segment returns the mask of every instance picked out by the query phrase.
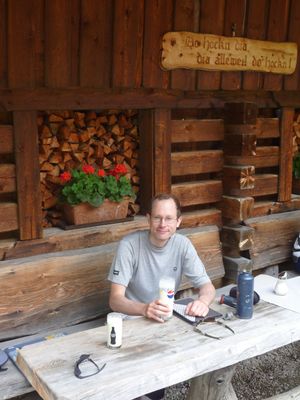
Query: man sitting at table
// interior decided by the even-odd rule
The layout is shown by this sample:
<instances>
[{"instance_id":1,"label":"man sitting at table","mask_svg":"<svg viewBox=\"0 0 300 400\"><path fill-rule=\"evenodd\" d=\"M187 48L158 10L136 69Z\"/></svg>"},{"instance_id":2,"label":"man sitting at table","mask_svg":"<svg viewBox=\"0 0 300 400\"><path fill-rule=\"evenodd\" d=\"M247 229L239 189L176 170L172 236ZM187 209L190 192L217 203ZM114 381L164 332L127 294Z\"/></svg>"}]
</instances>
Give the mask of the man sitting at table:
<instances>
[{"instance_id":1,"label":"man sitting at table","mask_svg":"<svg viewBox=\"0 0 300 400\"><path fill-rule=\"evenodd\" d=\"M209 307L215 296L215 290L194 247L188 238L175 232L182 220L179 201L175 196L167 194L159 194L152 199L150 211L147 215L149 226L149 230L135 232L126 236L121 240L108 277L111 282L111 286L109 303L112 310L129 315L142 316L162 323L169 312L169 308L158 299L159 289L159 279L163 276L169 276L175 278L175 294L178 289L183 274L189 279L195 288L199 288L198 298L188 304L186 310L187 314L193 316L204 316L209 312ZM152 399L160 399L163 395L163 390L147 395Z\"/></svg>"}]
</instances>

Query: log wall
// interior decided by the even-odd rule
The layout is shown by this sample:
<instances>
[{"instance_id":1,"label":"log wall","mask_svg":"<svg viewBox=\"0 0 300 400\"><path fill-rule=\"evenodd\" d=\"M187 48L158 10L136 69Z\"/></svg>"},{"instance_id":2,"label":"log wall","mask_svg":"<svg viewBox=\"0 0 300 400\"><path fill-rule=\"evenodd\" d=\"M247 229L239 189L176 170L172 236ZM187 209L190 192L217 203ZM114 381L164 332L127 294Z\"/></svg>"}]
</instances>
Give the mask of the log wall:
<instances>
[{"instance_id":1,"label":"log wall","mask_svg":"<svg viewBox=\"0 0 300 400\"><path fill-rule=\"evenodd\" d=\"M242 0L216 0L212 3L208 0L84 0L29 0L25 2L18 0L0 0L0 88L37 88L41 87L54 88L79 87L108 88L149 88L195 90L299 90L299 57L295 73L289 76L251 72L215 72L178 70L170 72L163 71L159 66L161 41L162 35L167 32L183 30L229 36L233 34L253 39L276 41L293 41L300 44L300 3L296 0L255 0L246 2Z\"/></svg>"}]
</instances>

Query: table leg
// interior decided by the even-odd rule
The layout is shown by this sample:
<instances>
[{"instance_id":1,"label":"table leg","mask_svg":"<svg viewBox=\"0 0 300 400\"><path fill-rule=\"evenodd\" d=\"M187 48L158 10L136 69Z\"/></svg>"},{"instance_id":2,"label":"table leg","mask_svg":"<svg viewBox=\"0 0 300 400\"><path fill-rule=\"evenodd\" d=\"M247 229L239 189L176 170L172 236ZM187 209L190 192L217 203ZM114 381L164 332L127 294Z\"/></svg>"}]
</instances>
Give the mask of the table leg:
<instances>
[{"instance_id":1,"label":"table leg","mask_svg":"<svg viewBox=\"0 0 300 400\"><path fill-rule=\"evenodd\" d=\"M237 397L231 384L231 380L235 370L235 365L227 367L193 378L191 381L190 387L188 395L187 400L237 400Z\"/></svg>"}]
</instances>

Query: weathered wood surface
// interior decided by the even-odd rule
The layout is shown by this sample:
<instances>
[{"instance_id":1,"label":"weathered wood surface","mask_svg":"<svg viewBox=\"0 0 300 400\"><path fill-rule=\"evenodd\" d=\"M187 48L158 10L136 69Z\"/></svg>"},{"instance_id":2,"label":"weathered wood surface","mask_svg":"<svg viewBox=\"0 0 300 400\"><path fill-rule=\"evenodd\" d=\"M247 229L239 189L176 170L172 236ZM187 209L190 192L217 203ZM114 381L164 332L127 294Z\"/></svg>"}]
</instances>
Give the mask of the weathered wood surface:
<instances>
[{"instance_id":1,"label":"weathered wood surface","mask_svg":"<svg viewBox=\"0 0 300 400\"><path fill-rule=\"evenodd\" d=\"M234 186L234 181L227 181L226 186L224 186L224 194L231 196L247 196L245 197L254 196L252 197L274 194L278 192L278 176L274 174L255 174L254 177L254 188L252 189L242 188L238 188Z\"/></svg>"},{"instance_id":2,"label":"weathered wood surface","mask_svg":"<svg viewBox=\"0 0 300 400\"><path fill-rule=\"evenodd\" d=\"M234 247L241 251L248 250L252 247L253 241L254 229L250 227L241 225L236 225L226 226L226 225L222 227L221 236L221 240L223 245L230 247Z\"/></svg>"},{"instance_id":3,"label":"weathered wood surface","mask_svg":"<svg viewBox=\"0 0 300 400\"><path fill-rule=\"evenodd\" d=\"M88 395L90 399L119 399L119 387L122 387L122 398L126 400L216 370L232 365L249 358L262 354L300 339L300 315L288 310L261 301L255 308L254 315L251 320L236 319L227 323L237 332L219 341L205 337L194 331L192 326L175 317L163 325L142 318L123 321L123 346L118 350L112 351L106 347L106 326L33 345L20 351L18 355L18 364L29 380L44 399L73 399L76 392L76 399L82 399ZM76 379L73 374L74 363L82 353L92 354L92 358L101 365L106 361L107 364L103 371L89 380L89 385L83 380ZM213 308L219 308L224 312L232 308L215 304ZM207 399L207 393L202 393L200 399ZM210 327L210 332L216 332L216 326ZM122 373L120 376L120 365L122 365ZM149 380L149 371L153 371L151 376ZM202 351L195 351L200 346ZM224 328L220 331L224 334Z\"/></svg>"},{"instance_id":4,"label":"weathered wood surface","mask_svg":"<svg viewBox=\"0 0 300 400\"><path fill-rule=\"evenodd\" d=\"M240 197L226 196L224 195L220 204L220 207L222 211L222 217L233 220L233 222L239 222L244 220L250 217L252 213L252 211L254 204L254 197Z\"/></svg>"},{"instance_id":5,"label":"weathered wood surface","mask_svg":"<svg viewBox=\"0 0 300 400\"><path fill-rule=\"evenodd\" d=\"M257 146L256 149L256 154L254 155L238 156L224 155L224 162L228 164L235 165L252 165L257 168L277 166L279 165L279 146Z\"/></svg>"},{"instance_id":6,"label":"weathered wood surface","mask_svg":"<svg viewBox=\"0 0 300 400\"><path fill-rule=\"evenodd\" d=\"M69 250L24 258L11 259L0 262L0 302L1 306L0 325L0 339L30 334L43 330L51 329L73 324L97 317L104 314L108 311L108 301L109 283L106 278L119 242L114 242L108 244L81 249ZM224 271L219 234L219 229L215 226L189 228L179 232L190 238L205 266L209 275L213 280L223 277ZM190 283L184 282L182 286L191 287Z\"/></svg>"},{"instance_id":7,"label":"weathered wood surface","mask_svg":"<svg viewBox=\"0 0 300 400\"><path fill-rule=\"evenodd\" d=\"M254 229L255 231L253 238L253 245L250 251L251 258L254 264L252 268L258 269L273 265L278 264L291 259L293 244L297 235L300 231L300 210L287 212L262 217L252 218L245 221L245 225Z\"/></svg>"},{"instance_id":8,"label":"weathered wood surface","mask_svg":"<svg viewBox=\"0 0 300 400\"><path fill-rule=\"evenodd\" d=\"M218 180L203 180L205 181L200 181L181 183L171 185L171 192L179 198L182 207L197 204L215 203L221 200L222 192L222 182Z\"/></svg>"},{"instance_id":9,"label":"weathered wood surface","mask_svg":"<svg viewBox=\"0 0 300 400\"><path fill-rule=\"evenodd\" d=\"M10 193L15 191L16 189L16 174L15 165L13 164L0 164L0 193Z\"/></svg>"},{"instance_id":10,"label":"weathered wood surface","mask_svg":"<svg viewBox=\"0 0 300 400\"><path fill-rule=\"evenodd\" d=\"M265 400L298 400L300 397L300 386L297 387L292 389L284 393L281 393L277 395L275 395Z\"/></svg>"},{"instance_id":11,"label":"weathered wood surface","mask_svg":"<svg viewBox=\"0 0 300 400\"><path fill-rule=\"evenodd\" d=\"M248 165L240 166L224 165L223 172L223 187L230 187L230 190L236 189L240 190L255 189L255 180L254 173L255 175L255 170L254 166Z\"/></svg>"},{"instance_id":12,"label":"weathered wood surface","mask_svg":"<svg viewBox=\"0 0 300 400\"><path fill-rule=\"evenodd\" d=\"M9 125L0 125L0 154L14 153L13 152L13 127Z\"/></svg>"},{"instance_id":13,"label":"weathered wood surface","mask_svg":"<svg viewBox=\"0 0 300 400\"><path fill-rule=\"evenodd\" d=\"M203 119L205 120L171 120L171 129L172 133L171 135L172 143L192 142L207 141L222 141L224 138L224 127L223 120L219 119L214 119L209 120Z\"/></svg>"},{"instance_id":14,"label":"weathered wood surface","mask_svg":"<svg viewBox=\"0 0 300 400\"><path fill-rule=\"evenodd\" d=\"M211 208L207 209L199 210L188 212L186 212L182 214L183 218L181 223L180 228L184 228L209 225L215 225L219 227L219 229L222 225L222 218L221 211L218 209L214 208Z\"/></svg>"},{"instance_id":15,"label":"weathered wood surface","mask_svg":"<svg viewBox=\"0 0 300 400\"><path fill-rule=\"evenodd\" d=\"M177 152L171 152L171 172L172 176L181 176L191 174L196 174L213 172L217 172L222 170L223 162L223 150L203 150L201 151Z\"/></svg>"},{"instance_id":16,"label":"weathered wood surface","mask_svg":"<svg viewBox=\"0 0 300 400\"><path fill-rule=\"evenodd\" d=\"M224 153L229 156L251 156L256 154L256 148L257 138L256 134L251 134L253 133L247 134L244 133L240 134L236 133L232 134L226 133L224 139Z\"/></svg>"},{"instance_id":17,"label":"weathered wood surface","mask_svg":"<svg viewBox=\"0 0 300 400\"><path fill-rule=\"evenodd\" d=\"M225 124L225 132L233 134L237 133L240 134L255 134L259 139L268 138L274 138L280 136L279 127L279 118L264 118L258 117L255 124L230 124L232 123Z\"/></svg>"},{"instance_id":18,"label":"weathered wood surface","mask_svg":"<svg viewBox=\"0 0 300 400\"><path fill-rule=\"evenodd\" d=\"M10 202L2 202L4 203L0 203L0 232L7 232L18 229L18 206L16 203Z\"/></svg>"}]
</instances>

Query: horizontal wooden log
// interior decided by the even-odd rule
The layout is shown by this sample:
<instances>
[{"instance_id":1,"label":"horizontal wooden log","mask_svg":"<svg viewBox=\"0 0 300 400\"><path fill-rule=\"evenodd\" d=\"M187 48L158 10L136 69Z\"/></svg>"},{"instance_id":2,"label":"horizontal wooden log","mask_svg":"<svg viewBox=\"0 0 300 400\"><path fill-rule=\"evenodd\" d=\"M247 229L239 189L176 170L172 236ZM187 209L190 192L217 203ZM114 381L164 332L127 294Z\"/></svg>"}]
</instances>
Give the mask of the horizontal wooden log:
<instances>
[{"instance_id":1,"label":"horizontal wooden log","mask_svg":"<svg viewBox=\"0 0 300 400\"><path fill-rule=\"evenodd\" d=\"M251 258L254 264L254 269L258 269L273 265L279 264L286 261L291 260L293 245L298 233L300 232L300 210L298 210L261 217L251 218L245 221L245 225L255 229L255 234L253 237L253 244L250 252Z\"/></svg>"},{"instance_id":2,"label":"horizontal wooden log","mask_svg":"<svg viewBox=\"0 0 300 400\"><path fill-rule=\"evenodd\" d=\"M0 203L0 232L8 232L13 231L18 229L18 207L16 203L2 202L4 203Z\"/></svg>"},{"instance_id":3,"label":"horizontal wooden log","mask_svg":"<svg viewBox=\"0 0 300 400\"><path fill-rule=\"evenodd\" d=\"M171 125L171 139L172 143L192 142L211 141L222 141L224 137L224 127L223 120L219 119L213 119L209 120L172 120Z\"/></svg>"},{"instance_id":4,"label":"horizontal wooden log","mask_svg":"<svg viewBox=\"0 0 300 400\"><path fill-rule=\"evenodd\" d=\"M224 111L224 120L225 124L229 123L230 124L256 124L258 113L258 108L255 102L240 102L242 103L233 102L231 103L229 102L225 104Z\"/></svg>"},{"instance_id":5,"label":"horizontal wooden log","mask_svg":"<svg viewBox=\"0 0 300 400\"><path fill-rule=\"evenodd\" d=\"M238 222L242 221L252 216L252 209L254 205L254 197L238 197L226 196L224 195L220 204L220 209L221 207L223 217Z\"/></svg>"},{"instance_id":6,"label":"horizontal wooden log","mask_svg":"<svg viewBox=\"0 0 300 400\"><path fill-rule=\"evenodd\" d=\"M0 125L0 154L9 154L13 153L13 127L10 125Z\"/></svg>"},{"instance_id":7,"label":"horizontal wooden log","mask_svg":"<svg viewBox=\"0 0 300 400\"><path fill-rule=\"evenodd\" d=\"M252 101L256 103L258 107L272 107L277 108L281 105L293 105L300 108L300 95L294 91L281 93L262 91L204 91L190 92L181 90L147 89L107 89L75 88L62 89L46 88L24 89L0 89L0 110L6 111L21 110L73 109L77 110L96 109L109 109L116 108L127 109L131 108L142 109L152 109L155 107L186 108L223 108L225 103L231 101Z\"/></svg>"},{"instance_id":8,"label":"horizontal wooden log","mask_svg":"<svg viewBox=\"0 0 300 400\"><path fill-rule=\"evenodd\" d=\"M268 138L277 138L280 136L279 123L279 118L257 118L256 124L225 124L224 129L226 133L233 134L253 134L257 136L257 138L263 139Z\"/></svg>"},{"instance_id":9,"label":"horizontal wooden log","mask_svg":"<svg viewBox=\"0 0 300 400\"><path fill-rule=\"evenodd\" d=\"M1 306L0 323L0 339L30 334L77 323L102 315L108 311L108 303L109 283L106 278L118 245L118 242L82 249L65 251L17 259L0 261L0 302ZM214 226L196 228L180 231L189 237L206 266L207 271L211 279L221 278L224 274L218 227ZM187 281L183 284L187 287Z\"/></svg>"},{"instance_id":10,"label":"horizontal wooden log","mask_svg":"<svg viewBox=\"0 0 300 400\"><path fill-rule=\"evenodd\" d=\"M232 165L252 165L256 168L271 167L279 165L279 146L256 146L256 154L252 156L228 156L224 153L224 163Z\"/></svg>"},{"instance_id":11,"label":"horizontal wooden log","mask_svg":"<svg viewBox=\"0 0 300 400\"><path fill-rule=\"evenodd\" d=\"M223 187L230 187L231 189L235 188L239 190L253 189L255 186L255 177L254 179L255 170L254 166L249 165L247 166L235 166L225 165L223 169Z\"/></svg>"},{"instance_id":12,"label":"horizontal wooden log","mask_svg":"<svg viewBox=\"0 0 300 400\"><path fill-rule=\"evenodd\" d=\"M219 229L222 225L222 217L221 212L219 209L213 208L208 208L210 209L197 210L188 212L184 212L182 215L182 221L180 227L181 228L195 227L200 226L211 225L215 225L219 227Z\"/></svg>"},{"instance_id":13,"label":"horizontal wooden log","mask_svg":"<svg viewBox=\"0 0 300 400\"><path fill-rule=\"evenodd\" d=\"M181 152L171 153L171 176L180 176L192 174L196 174L214 172L218 172L222 170L223 162L223 150L204 150L202 151L197 151Z\"/></svg>"},{"instance_id":14,"label":"horizontal wooden log","mask_svg":"<svg viewBox=\"0 0 300 400\"><path fill-rule=\"evenodd\" d=\"M231 184L227 183L224 187L224 194L229 196L250 197L263 196L272 194L276 194L278 191L278 176L274 174L260 174L254 175L254 189L239 189L234 187L233 183Z\"/></svg>"},{"instance_id":15,"label":"horizontal wooden log","mask_svg":"<svg viewBox=\"0 0 300 400\"><path fill-rule=\"evenodd\" d=\"M16 173L15 164L0 164L0 193L11 193L16 191Z\"/></svg>"},{"instance_id":16,"label":"horizontal wooden log","mask_svg":"<svg viewBox=\"0 0 300 400\"><path fill-rule=\"evenodd\" d=\"M234 225L226 226L226 225L222 227L221 234L221 240L224 245L228 247L235 247L240 251L249 250L252 246L253 242L254 228L248 227L241 225Z\"/></svg>"},{"instance_id":17,"label":"horizontal wooden log","mask_svg":"<svg viewBox=\"0 0 300 400\"><path fill-rule=\"evenodd\" d=\"M197 181L175 184L171 186L171 192L179 198L182 207L199 204L204 204L215 203L221 200L222 192L222 182L218 180L207 180L203 181Z\"/></svg>"},{"instance_id":18,"label":"horizontal wooden log","mask_svg":"<svg viewBox=\"0 0 300 400\"><path fill-rule=\"evenodd\" d=\"M300 196L293 195L291 200L287 202L267 201L262 201L256 200L252 209L250 217L258 217L277 213L282 212L290 211L294 211L300 208Z\"/></svg>"}]
</instances>

